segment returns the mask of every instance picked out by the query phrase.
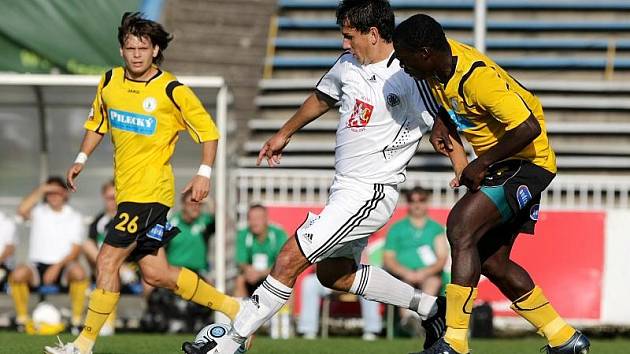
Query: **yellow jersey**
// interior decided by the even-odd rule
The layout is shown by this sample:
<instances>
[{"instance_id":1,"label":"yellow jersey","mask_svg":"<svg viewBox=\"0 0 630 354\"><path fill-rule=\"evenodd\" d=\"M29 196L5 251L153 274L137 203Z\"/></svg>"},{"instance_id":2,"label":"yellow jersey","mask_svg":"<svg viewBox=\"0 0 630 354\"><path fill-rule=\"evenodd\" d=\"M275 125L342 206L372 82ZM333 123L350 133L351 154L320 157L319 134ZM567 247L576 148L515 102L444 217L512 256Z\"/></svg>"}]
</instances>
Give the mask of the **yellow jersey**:
<instances>
[{"instance_id":1,"label":"yellow jersey","mask_svg":"<svg viewBox=\"0 0 630 354\"><path fill-rule=\"evenodd\" d=\"M125 77L125 69L117 66L103 75L98 86L96 95L88 118L84 125L85 129L102 134L110 132L114 150L113 158L117 204L124 202L149 203L160 203L169 207L173 207L175 196L174 176L170 162L180 131L186 129L194 141L198 143L219 139L219 133L212 119L191 89L177 81L174 75L168 72L159 70L149 81L135 81Z\"/></svg>"},{"instance_id":2,"label":"yellow jersey","mask_svg":"<svg viewBox=\"0 0 630 354\"><path fill-rule=\"evenodd\" d=\"M483 155L486 151L495 146L505 133L521 124L532 114L540 122L541 134L531 143L511 158L527 160L553 173L557 171L555 154L548 141L543 111L539 99L525 88L492 60L475 49L452 39L448 40L456 64L451 78L444 84L434 77L427 80L437 101L445 108L451 119L473 148L477 156Z\"/></svg>"}]
</instances>

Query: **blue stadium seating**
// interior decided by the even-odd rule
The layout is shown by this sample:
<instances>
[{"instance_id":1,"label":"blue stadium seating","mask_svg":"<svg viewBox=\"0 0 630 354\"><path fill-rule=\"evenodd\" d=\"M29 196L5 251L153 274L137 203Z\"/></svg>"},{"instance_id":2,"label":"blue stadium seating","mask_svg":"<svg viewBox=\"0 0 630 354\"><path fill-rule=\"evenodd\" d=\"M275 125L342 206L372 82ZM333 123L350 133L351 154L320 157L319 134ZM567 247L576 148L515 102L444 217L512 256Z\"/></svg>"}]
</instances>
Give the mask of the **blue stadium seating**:
<instances>
[{"instance_id":1,"label":"blue stadium seating","mask_svg":"<svg viewBox=\"0 0 630 354\"><path fill-rule=\"evenodd\" d=\"M552 21L525 20L517 21L505 21L489 20L487 24L488 31L494 31L543 32L579 31L602 32L625 32L630 31L630 21L619 22L601 21L568 21L564 22ZM283 30L338 30L339 28L334 19L292 18L294 17L278 17L278 27ZM474 24L472 19L438 19L445 30L472 30Z\"/></svg>"},{"instance_id":2,"label":"blue stadium seating","mask_svg":"<svg viewBox=\"0 0 630 354\"><path fill-rule=\"evenodd\" d=\"M576 70L603 70L606 66L606 59L602 58L562 57L535 57L503 58L498 57L494 60L501 66L507 69L521 69L554 70L569 69ZM319 56L311 57L298 57L278 56L273 58L273 65L275 69L283 69L287 70L296 69L327 69L335 62L336 56L324 57ZM630 59L624 58L616 58L614 66L615 70L630 70Z\"/></svg>"},{"instance_id":3,"label":"blue stadium seating","mask_svg":"<svg viewBox=\"0 0 630 354\"><path fill-rule=\"evenodd\" d=\"M529 39L521 38L489 38L486 42L486 48L493 50L507 49L530 50L607 50L610 41L604 39L587 39L565 38L533 38ZM283 38L276 38L275 43L276 48L281 49L305 49L307 50L318 49L341 50L341 38L295 38L285 37ZM630 50L630 40L620 40L615 42L615 48L619 51L626 51ZM462 42L472 45L474 41L467 39Z\"/></svg>"},{"instance_id":4,"label":"blue stadium seating","mask_svg":"<svg viewBox=\"0 0 630 354\"><path fill-rule=\"evenodd\" d=\"M630 1L623 0L609 1L590 1L578 0L562 1L540 0L488 0L487 5L490 10L568 10L595 11L630 10ZM441 9L460 10L473 9L475 0L389 0L394 9L416 9L420 8L429 9ZM335 9L338 3L338 0L279 0L279 7L282 9Z\"/></svg>"}]
</instances>

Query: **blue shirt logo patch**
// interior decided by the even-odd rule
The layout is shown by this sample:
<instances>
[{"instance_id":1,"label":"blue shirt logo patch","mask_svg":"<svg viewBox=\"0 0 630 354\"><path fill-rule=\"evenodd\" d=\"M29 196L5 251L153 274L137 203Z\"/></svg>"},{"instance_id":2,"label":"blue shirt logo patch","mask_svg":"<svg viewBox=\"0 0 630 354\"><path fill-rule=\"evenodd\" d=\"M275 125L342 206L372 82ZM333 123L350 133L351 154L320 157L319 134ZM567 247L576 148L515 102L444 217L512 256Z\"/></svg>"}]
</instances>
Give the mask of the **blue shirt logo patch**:
<instances>
[{"instance_id":1,"label":"blue shirt logo patch","mask_svg":"<svg viewBox=\"0 0 630 354\"><path fill-rule=\"evenodd\" d=\"M469 120L456 114L453 110L448 110L449 115L451 119L455 124L457 126L457 130L459 131L463 131L467 129L473 128L474 126Z\"/></svg>"},{"instance_id":2,"label":"blue shirt logo patch","mask_svg":"<svg viewBox=\"0 0 630 354\"><path fill-rule=\"evenodd\" d=\"M530 209L530 218L535 221L537 221L539 216L539 204L534 204Z\"/></svg>"},{"instance_id":3,"label":"blue shirt logo patch","mask_svg":"<svg viewBox=\"0 0 630 354\"><path fill-rule=\"evenodd\" d=\"M516 195L519 206L519 209L523 209L527 204L528 202L532 200L532 196L527 186L525 185L521 185L517 188Z\"/></svg>"},{"instance_id":4,"label":"blue shirt logo patch","mask_svg":"<svg viewBox=\"0 0 630 354\"><path fill-rule=\"evenodd\" d=\"M163 236L165 227L163 225L157 224L151 228L147 233L147 237L154 239L158 241L162 241Z\"/></svg>"},{"instance_id":5,"label":"blue shirt logo patch","mask_svg":"<svg viewBox=\"0 0 630 354\"><path fill-rule=\"evenodd\" d=\"M126 131L149 136L155 134L157 122L154 117L131 112L122 111L113 109L109 109L108 112L110 121L113 128L115 128Z\"/></svg>"}]
</instances>

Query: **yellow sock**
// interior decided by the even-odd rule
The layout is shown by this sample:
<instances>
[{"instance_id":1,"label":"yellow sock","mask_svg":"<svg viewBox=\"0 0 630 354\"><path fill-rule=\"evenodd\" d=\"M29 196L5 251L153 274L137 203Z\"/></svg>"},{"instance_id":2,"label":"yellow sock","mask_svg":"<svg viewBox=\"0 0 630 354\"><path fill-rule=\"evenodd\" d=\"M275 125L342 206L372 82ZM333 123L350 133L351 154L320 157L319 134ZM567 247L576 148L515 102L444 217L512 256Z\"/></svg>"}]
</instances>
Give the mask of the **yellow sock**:
<instances>
[{"instance_id":1,"label":"yellow sock","mask_svg":"<svg viewBox=\"0 0 630 354\"><path fill-rule=\"evenodd\" d=\"M121 293L110 292L102 289L95 289L90 296L87 314L85 320L85 325L81 333L73 343L79 348L82 353L89 353L92 348L100 330L107 318L115 309Z\"/></svg>"},{"instance_id":2,"label":"yellow sock","mask_svg":"<svg viewBox=\"0 0 630 354\"><path fill-rule=\"evenodd\" d=\"M71 321L73 325L79 325L83 314L84 306L86 295L86 291L88 287L88 280L82 280L80 281L75 281L71 282L69 287L69 291L71 302L71 310L72 316Z\"/></svg>"},{"instance_id":3,"label":"yellow sock","mask_svg":"<svg viewBox=\"0 0 630 354\"><path fill-rule=\"evenodd\" d=\"M549 302L539 287L535 286L533 290L527 293L513 303L511 307L514 311L535 326L539 333L548 339L550 346L554 347L563 344L572 337L576 330L569 325L562 319Z\"/></svg>"},{"instance_id":4,"label":"yellow sock","mask_svg":"<svg viewBox=\"0 0 630 354\"><path fill-rule=\"evenodd\" d=\"M192 301L203 306L206 306L212 309L223 313L233 320L236 316L240 307L239 303L235 299L220 292L215 288L203 280L195 273L186 268L182 268L178 276L176 294L188 301Z\"/></svg>"},{"instance_id":5,"label":"yellow sock","mask_svg":"<svg viewBox=\"0 0 630 354\"><path fill-rule=\"evenodd\" d=\"M455 284L448 284L446 287L446 297L447 301L446 312L446 319L447 329L444 338L447 343L457 352L463 354L469 353L468 338L467 340L469 326L469 322L473 307L473 303L477 295L477 288L460 286Z\"/></svg>"},{"instance_id":6,"label":"yellow sock","mask_svg":"<svg viewBox=\"0 0 630 354\"><path fill-rule=\"evenodd\" d=\"M28 312L28 305L30 292L29 287L27 283L15 283L11 281L9 282L11 289L11 294L13 298L16 312L16 321L21 324L25 324L28 320L29 317Z\"/></svg>"}]
</instances>

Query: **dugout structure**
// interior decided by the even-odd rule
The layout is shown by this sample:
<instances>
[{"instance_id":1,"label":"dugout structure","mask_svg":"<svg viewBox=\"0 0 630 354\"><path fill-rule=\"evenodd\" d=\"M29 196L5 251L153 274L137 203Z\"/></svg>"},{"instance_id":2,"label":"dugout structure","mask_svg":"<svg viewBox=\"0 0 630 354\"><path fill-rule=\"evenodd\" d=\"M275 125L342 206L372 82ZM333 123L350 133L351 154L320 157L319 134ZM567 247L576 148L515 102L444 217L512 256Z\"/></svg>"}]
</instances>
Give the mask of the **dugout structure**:
<instances>
[{"instance_id":1,"label":"dugout structure","mask_svg":"<svg viewBox=\"0 0 630 354\"><path fill-rule=\"evenodd\" d=\"M66 75L0 74L0 198L0 210L12 216L20 200L49 175L65 175L65 171L74 160L84 133L83 123L86 119L96 92L100 76ZM225 80L221 77L182 76L177 79L192 88L213 117L221 135L212 178L216 221L216 228L214 253L211 257L214 263L215 285L219 290L225 290L227 187L226 143L229 94ZM71 204L87 217L95 214L102 206L100 195L100 184L113 177L112 160L113 148L110 139L106 138L92 155L78 181L78 192L72 195ZM181 136L175 153L171 161L176 179L176 189L180 191L196 172L199 165L201 148L190 139L185 131ZM27 249L22 243L21 250Z\"/></svg>"}]
</instances>

